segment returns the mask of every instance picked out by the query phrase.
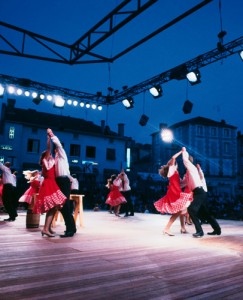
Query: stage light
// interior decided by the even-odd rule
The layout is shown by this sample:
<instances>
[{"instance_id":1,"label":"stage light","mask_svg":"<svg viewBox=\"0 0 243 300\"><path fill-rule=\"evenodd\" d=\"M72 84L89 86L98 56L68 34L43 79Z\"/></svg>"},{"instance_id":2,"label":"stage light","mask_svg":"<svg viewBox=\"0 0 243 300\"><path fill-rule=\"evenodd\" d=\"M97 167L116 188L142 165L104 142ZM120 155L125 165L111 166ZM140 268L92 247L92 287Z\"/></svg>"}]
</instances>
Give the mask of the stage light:
<instances>
[{"instance_id":1,"label":"stage light","mask_svg":"<svg viewBox=\"0 0 243 300\"><path fill-rule=\"evenodd\" d=\"M72 100L70 99L68 99L67 102L68 105L71 105L72 104Z\"/></svg>"},{"instance_id":2,"label":"stage light","mask_svg":"<svg viewBox=\"0 0 243 300\"><path fill-rule=\"evenodd\" d=\"M98 105L97 109L101 111L102 110L102 106L100 105Z\"/></svg>"},{"instance_id":3,"label":"stage light","mask_svg":"<svg viewBox=\"0 0 243 300\"><path fill-rule=\"evenodd\" d=\"M28 97L30 96L30 92L29 91L25 91L24 94L27 98Z\"/></svg>"},{"instance_id":4,"label":"stage light","mask_svg":"<svg viewBox=\"0 0 243 300\"><path fill-rule=\"evenodd\" d=\"M92 104L91 107L92 109L96 109L97 105L96 104Z\"/></svg>"},{"instance_id":5,"label":"stage light","mask_svg":"<svg viewBox=\"0 0 243 300\"><path fill-rule=\"evenodd\" d=\"M41 100L44 100L45 99L45 95L44 94L40 94L40 96L39 96Z\"/></svg>"},{"instance_id":6,"label":"stage light","mask_svg":"<svg viewBox=\"0 0 243 300\"><path fill-rule=\"evenodd\" d=\"M17 91L17 95L22 95L23 92L22 89L18 88Z\"/></svg>"},{"instance_id":7,"label":"stage light","mask_svg":"<svg viewBox=\"0 0 243 300\"><path fill-rule=\"evenodd\" d=\"M13 86L9 86L8 89L7 89L9 94L13 94L15 91L14 87Z\"/></svg>"},{"instance_id":8,"label":"stage light","mask_svg":"<svg viewBox=\"0 0 243 300\"><path fill-rule=\"evenodd\" d=\"M186 76L191 85L194 85L199 83L202 81L200 80L201 76L199 70L194 70L196 71L192 71L186 74Z\"/></svg>"},{"instance_id":9,"label":"stage light","mask_svg":"<svg viewBox=\"0 0 243 300\"><path fill-rule=\"evenodd\" d=\"M161 137L163 141L167 143L171 143L172 142L174 138L173 136L173 132L171 130L167 129L162 129L161 133Z\"/></svg>"},{"instance_id":10,"label":"stage light","mask_svg":"<svg viewBox=\"0 0 243 300\"><path fill-rule=\"evenodd\" d=\"M74 100L73 103L74 106L77 106L78 105L78 101L76 100Z\"/></svg>"},{"instance_id":11,"label":"stage light","mask_svg":"<svg viewBox=\"0 0 243 300\"><path fill-rule=\"evenodd\" d=\"M54 107L61 108L63 108L65 103L65 100L60 96L56 96L54 102Z\"/></svg>"},{"instance_id":12,"label":"stage light","mask_svg":"<svg viewBox=\"0 0 243 300\"><path fill-rule=\"evenodd\" d=\"M1 84L0 86L0 97L2 97L4 93L4 88Z\"/></svg>"},{"instance_id":13,"label":"stage light","mask_svg":"<svg viewBox=\"0 0 243 300\"><path fill-rule=\"evenodd\" d=\"M80 107L84 107L85 103L84 105L84 102L80 102Z\"/></svg>"},{"instance_id":14,"label":"stage light","mask_svg":"<svg viewBox=\"0 0 243 300\"><path fill-rule=\"evenodd\" d=\"M143 114L140 119L139 123L141 126L145 126L146 125L148 120L149 120L149 117L144 114Z\"/></svg>"},{"instance_id":15,"label":"stage light","mask_svg":"<svg viewBox=\"0 0 243 300\"><path fill-rule=\"evenodd\" d=\"M33 98L37 98L38 95L37 92L34 92L31 94Z\"/></svg>"},{"instance_id":16,"label":"stage light","mask_svg":"<svg viewBox=\"0 0 243 300\"><path fill-rule=\"evenodd\" d=\"M243 49L239 54L242 60L243 60Z\"/></svg>"},{"instance_id":17,"label":"stage light","mask_svg":"<svg viewBox=\"0 0 243 300\"><path fill-rule=\"evenodd\" d=\"M134 102L132 97L129 97L123 100L122 101L123 105L127 108L125 109L129 109L133 108L133 106Z\"/></svg>"},{"instance_id":18,"label":"stage light","mask_svg":"<svg viewBox=\"0 0 243 300\"><path fill-rule=\"evenodd\" d=\"M152 94L153 98L158 98L162 96L163 92L162 87L159 85L157 85L149 89L149 92Z\"/></svg>"},{"instance_id":19,"label":"stage light","mask_svg":"<svg viewBox=\"0 0 243 300\"><path fill-rule=\"evenodd\" d=\"M33 98L32 102L33 100L33 104L34 103L37 105L39 105L42 100L40 97L41 96L36 96L38 97Z\"/></svg>"},{"instance_id":20,"label":"stage light","mask_svg":"<svg viewBox=\"0 0 243 300\"><path fill-rule=\"evenodd\" d=\"M47 95L47 100L50 101L52 100L52 96L51 95Z\"/></svg>"},{"instance_id":21,"label":"stage light","mask_svg":"<svg viewBox=\"0 0 243 300\"><path fill-rule=\"evenodd\" d=\"M183 106L183 110L184 114L188 114L191 113L192 107L193 107L193 103L188 100L186 100Z\"/></svg>"},{"instance_id":22,"label":"stage light","mask_svg":"<svg viewBox=\"0 0 243 300\"><path fill-rule=\"evenodd\" d=\"M91 104L90 106L90 103L86 103L85 107L86 105L86 108L90 108Z\"/></svg>"}]
</instances>

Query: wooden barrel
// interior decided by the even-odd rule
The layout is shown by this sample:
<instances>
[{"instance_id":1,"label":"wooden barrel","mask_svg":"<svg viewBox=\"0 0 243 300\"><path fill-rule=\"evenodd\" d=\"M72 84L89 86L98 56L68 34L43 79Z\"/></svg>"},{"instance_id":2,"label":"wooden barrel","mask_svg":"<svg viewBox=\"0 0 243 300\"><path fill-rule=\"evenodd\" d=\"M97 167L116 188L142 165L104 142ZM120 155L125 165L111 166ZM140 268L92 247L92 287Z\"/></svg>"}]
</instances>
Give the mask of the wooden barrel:
<instances>
[{"instance_id":1,"label":"wooden barrel","mask_svg":"<svg viewBox=\"0 0 243 300\"><path fill-rule=\"evenodd\" d=\"M39 227L40 219L40 214L34 214L32 210L30 209L27 210L26 219L26 228L37 228Z\"/></svg>"}]
</instances>

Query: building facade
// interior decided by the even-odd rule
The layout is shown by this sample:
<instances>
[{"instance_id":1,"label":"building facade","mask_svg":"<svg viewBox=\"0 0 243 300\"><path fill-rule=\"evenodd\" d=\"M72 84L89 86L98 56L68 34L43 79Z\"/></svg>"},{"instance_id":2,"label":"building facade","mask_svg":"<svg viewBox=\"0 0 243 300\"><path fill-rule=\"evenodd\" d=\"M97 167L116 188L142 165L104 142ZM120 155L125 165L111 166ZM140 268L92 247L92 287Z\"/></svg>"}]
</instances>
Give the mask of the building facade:
<instances>
[{"instance_id":1,"label":"building facade","mask_svg":"<svg viewBox=\"0 0 243 300\"><path fill-rule=\"evenodd\" d=\"M0 136L0 160L3 162L10 161L12 164L12 168L16 170L21 174L23 170L30 169L41 169L38 163L41 153L46 149L47 143L47 136L46 132L47 128L51 128L58 137L63 145L69 160L71 174L72 173L78 174L80 180L90 180L96 182L102 182L113 173L120 172L121 168L126 168L128 164L127 151L131 142L131 138L124 136L124 124L118 124L118 133L111 131L102 120L100 126L96 125L91 122L80 119L44 113L31 109L26 110L17 108L12 105L3 104L1 111Z\"/></svg>"},{"instance_id":2,"label":"building facade","mask_svg":"<svg viewBox=\"0 0 243 300\"><path fill-rule=\"evenodd\" d=\"M208 184L209 190L216 195L222 195L226 194L233 195L237 194L239 179L238 143L237 136L237 127L229 125L224 121L219 122L201 117L191 119L171 125L169 129L173 132L174 139L172 143L166 143L162 141L161 135L161 131L154 133L152 137L152 153L154 169L156 171L160 165L165 164L171 157L175 153L180 150L183 146L186 147L189 154L193 156L195 163L199 163L204 171L205 176ZM178 159L181 172L185 172L181 163L181 158ZM161 124L160 129L167 128L166 124Z\"/></svg>"}]
</instances>

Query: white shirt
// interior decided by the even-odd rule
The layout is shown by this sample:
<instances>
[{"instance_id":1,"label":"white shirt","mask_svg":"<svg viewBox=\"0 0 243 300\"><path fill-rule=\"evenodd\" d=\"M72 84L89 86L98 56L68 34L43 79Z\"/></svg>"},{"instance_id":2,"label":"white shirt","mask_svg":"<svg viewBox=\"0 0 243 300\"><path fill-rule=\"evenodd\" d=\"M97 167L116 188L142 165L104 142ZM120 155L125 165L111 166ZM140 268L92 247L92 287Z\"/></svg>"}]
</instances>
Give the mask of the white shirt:
<instances>
[{"instance_id":1,"label":"white shirt","mask_svg":"<svg viewBox=\"0 0 243 300\"><path fill-rule=\"evenodd\" d=\"M10 169L0 162L0 168L2 171L2 183L5 184L13 184L11 185L16 186L16 182L15 178L16 179L12 173Z\"/></svg>"},{"instance_id":2,"label":"white shirt","mask_svg":"<svg viewBox=\"0 0 243 300\"><path fill-rule=\"evenodd\" d=\"M66 153L62 146L61 142L60 141L57 136L56 136L51 137L51 138L56 147L57 151L55 155L55 167L56 177L62 176L66 176L70 177L69 165Z\"/></svg>"},{"instance_id":3,"label":"white shirt","mask_svg":"<svg viewBox=\"0 0 243 300\"><path fill-rule=\"evenodd\" d=\"M124 173L123 177L123 181L121 178L120 181L121 179L119 190L122 191L127 192L125 191L130 191L131 189L129 180L127 175Z\"/></svg>"},{"instance_id":4,"label":"white shirt","mask_svg":"<svg viewBox=\"0 0 243 300\"><path fill-rule=\"evenodd\" d=\"M182 151L182 155L184 166L186 167L187 171L182 181L181 182L182 186L186 186L186 184L191 191L198 187L202 187L202 182L200 178L198 170L194 164L189 160L189 155L187 151Z\"/></svg>"}]
</instances>

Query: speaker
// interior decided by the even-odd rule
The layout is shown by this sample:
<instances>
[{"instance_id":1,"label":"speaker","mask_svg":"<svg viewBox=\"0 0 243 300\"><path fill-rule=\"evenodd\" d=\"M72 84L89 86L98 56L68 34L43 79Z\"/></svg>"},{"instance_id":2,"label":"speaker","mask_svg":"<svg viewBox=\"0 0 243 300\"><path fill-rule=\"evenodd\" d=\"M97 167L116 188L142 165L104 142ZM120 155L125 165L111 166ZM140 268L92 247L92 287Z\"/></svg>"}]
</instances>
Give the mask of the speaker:
<instances>
[{"instance_id":1,"label":"speaker","mask_svg":"<svg viewBox=\"0 0 243 300\"><path fill-rule=\"evenodd\" d=\"M140 119L139 123L141 126L145 126L146 125L148 120L149 120L149 117L143 114Z\"/></svg>"},{"instance_id":2,"label":"speaker","mask_svg":"<svg viewBox=\"0 0 243 300\"><path fill-rule=\"evenodd\" d=\"M191 113L193 105L193 103L188 100L186 100L183 106L183 110L184 114L188 114Z\"/></svg>"}]
</instances>

